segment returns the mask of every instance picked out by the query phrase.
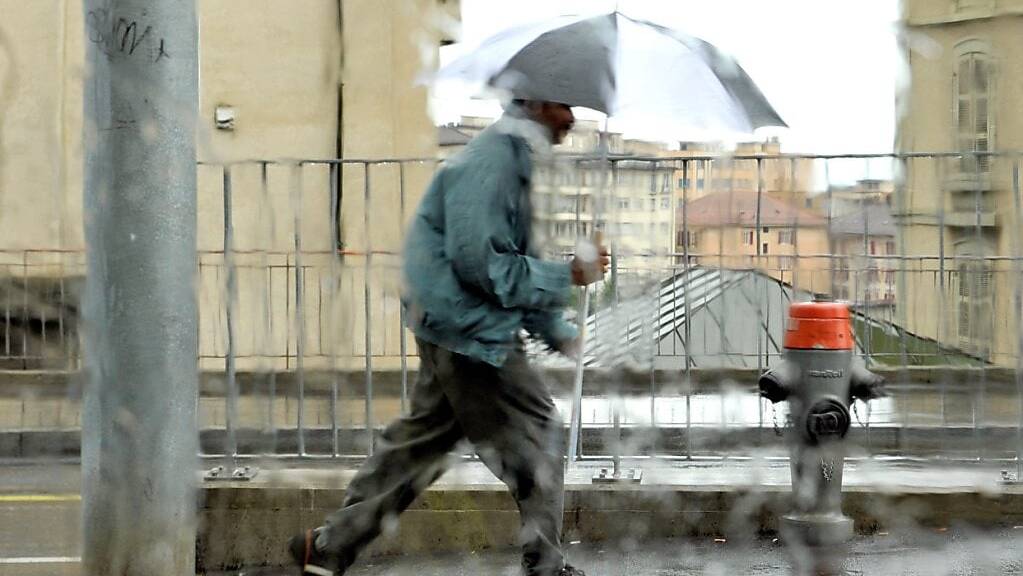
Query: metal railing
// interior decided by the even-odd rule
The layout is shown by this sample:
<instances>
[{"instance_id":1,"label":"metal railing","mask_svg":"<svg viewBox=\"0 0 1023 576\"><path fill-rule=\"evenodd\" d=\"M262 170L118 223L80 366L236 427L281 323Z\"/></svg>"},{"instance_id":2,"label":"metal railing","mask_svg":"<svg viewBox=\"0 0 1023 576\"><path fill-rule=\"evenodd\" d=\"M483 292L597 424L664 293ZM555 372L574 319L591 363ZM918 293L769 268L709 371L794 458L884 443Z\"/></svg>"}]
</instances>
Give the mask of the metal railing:
<instances>
[{"instance_id":1,"label":"metal railing","mask_svg":"<svg viewBox=\"0 0 1023 576\"><path fill-rule=\"evenodd\" d=\"M840 294L853 306L858 347L874 368L886 371L896 395L858 412L866 451L971 458L1015 458L1021 438L1021 282L1019 153L991 153L988 173L958 174L960 153L839 155L715 155L655 158L567 156L538 171L533 197L537 232L550 257L563 257L579 235L603 229L617 255L611 277L593 289L594 312L583 406L582 458L602 458L617 450L627 455L690 458L772 453L772 429L787 416L756 396L755 375L779 358L786 303L821 293ZM277 455L360 457L373 451L372 430L406 411L417 363L400 302L400 254L404 225L439 162L435 159L247 161L200 167L199 359L205 374L199 401L205 453L224 456ZM0 276L4 290L0 358L5 368L78 368L76 291L83 269L81 251L3 253ZM832 187L832 177L841 172L894 175L887 225L870 221L873 192ZM557 392L562 412L567 415L568 367L537 349L536 362Z\"/></svg>"}]
</instances>

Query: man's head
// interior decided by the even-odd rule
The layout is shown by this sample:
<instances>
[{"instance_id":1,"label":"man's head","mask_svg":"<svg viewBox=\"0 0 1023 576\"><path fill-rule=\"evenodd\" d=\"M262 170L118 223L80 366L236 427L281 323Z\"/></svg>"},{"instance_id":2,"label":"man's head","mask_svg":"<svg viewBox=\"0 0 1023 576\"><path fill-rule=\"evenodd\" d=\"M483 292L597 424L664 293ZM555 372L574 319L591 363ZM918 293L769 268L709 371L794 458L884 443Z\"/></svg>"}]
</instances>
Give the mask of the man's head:
<instances>
[{"instance_id":1,"label":"man's head","mask_svg":"<svg viewBox=\"0 0 1023 576\"><path fill-rule=\"evenodd\" d=\"M529 118L547 127L550 133L552 144L560 144L573 126L575 120L571 108L566 104L542 101L521 101L520 105L526 112Z\"/></svg>"}]
</instances>

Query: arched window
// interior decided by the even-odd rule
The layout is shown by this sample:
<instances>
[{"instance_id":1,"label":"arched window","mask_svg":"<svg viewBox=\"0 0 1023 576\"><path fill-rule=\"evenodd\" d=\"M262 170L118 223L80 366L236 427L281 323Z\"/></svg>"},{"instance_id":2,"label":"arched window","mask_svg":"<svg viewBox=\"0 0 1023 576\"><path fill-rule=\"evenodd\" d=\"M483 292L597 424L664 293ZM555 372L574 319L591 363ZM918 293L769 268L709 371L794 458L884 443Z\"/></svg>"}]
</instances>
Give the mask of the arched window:
<instances>
[{"instance_id":1,"label":"arched window","mask_svg":"<svg viewBox=\"0 0 1023 576\"><path fill-rule=\"evenodd\" d=\"M957 151L971 153L992 151L993 125L991 96L992 82L992 64L986 44L977 40L969 40L959 44L956 49L956 69L954 73L954 122ZM965 173L987 173L990 169L990 157L967 154L961 160L961 171Z\"/></svg>"}]
</instances>

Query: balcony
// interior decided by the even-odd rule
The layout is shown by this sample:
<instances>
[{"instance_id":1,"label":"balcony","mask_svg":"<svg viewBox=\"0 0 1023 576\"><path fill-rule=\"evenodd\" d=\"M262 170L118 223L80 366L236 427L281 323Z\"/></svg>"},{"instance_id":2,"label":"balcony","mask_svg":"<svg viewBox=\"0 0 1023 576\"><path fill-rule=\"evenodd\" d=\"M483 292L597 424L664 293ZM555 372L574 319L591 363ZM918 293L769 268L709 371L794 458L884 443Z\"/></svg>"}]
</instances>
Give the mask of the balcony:
<instances>
[{"instance_id":1,"label":"balcony","mask_svg":"<svg viewBox=\"0 0 1023 576\"><path fill-rule=\"evenodd\" d=\"M977 212L972 210L958 209L944 215L944 224L949 227L964 228L976 227L987 228L994 228L998 227L998 219L995 212L991 211L987 211Z\"/></svg>"}]
</instances>

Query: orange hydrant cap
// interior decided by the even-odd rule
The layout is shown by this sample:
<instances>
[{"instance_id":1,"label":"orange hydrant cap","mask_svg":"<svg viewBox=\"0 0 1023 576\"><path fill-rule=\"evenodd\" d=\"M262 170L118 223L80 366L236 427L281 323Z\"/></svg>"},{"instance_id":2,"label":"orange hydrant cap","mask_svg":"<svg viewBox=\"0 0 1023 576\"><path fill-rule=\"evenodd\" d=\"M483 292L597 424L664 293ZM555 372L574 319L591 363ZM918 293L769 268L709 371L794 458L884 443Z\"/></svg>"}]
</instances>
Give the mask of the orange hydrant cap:
<instances>
[{"instance_id":1,"label":"orange hydrant cap","mask_svg":"<svg viewBox=\"0 0 1023 576\"><path fill-rule=\"evenodd\" d=\"M784 340L784 348L795 349L851 350L855 347L848 304L829 302L806 302L804 303L793 303L789 308L789 318Z\"/></svg>"}]
</instances>

